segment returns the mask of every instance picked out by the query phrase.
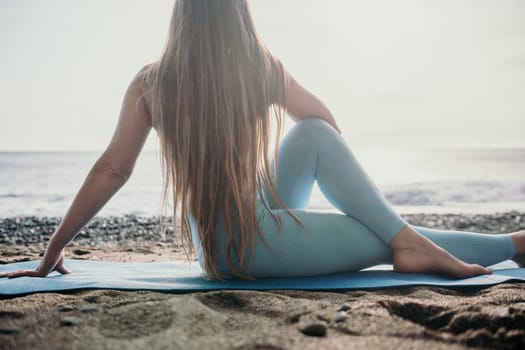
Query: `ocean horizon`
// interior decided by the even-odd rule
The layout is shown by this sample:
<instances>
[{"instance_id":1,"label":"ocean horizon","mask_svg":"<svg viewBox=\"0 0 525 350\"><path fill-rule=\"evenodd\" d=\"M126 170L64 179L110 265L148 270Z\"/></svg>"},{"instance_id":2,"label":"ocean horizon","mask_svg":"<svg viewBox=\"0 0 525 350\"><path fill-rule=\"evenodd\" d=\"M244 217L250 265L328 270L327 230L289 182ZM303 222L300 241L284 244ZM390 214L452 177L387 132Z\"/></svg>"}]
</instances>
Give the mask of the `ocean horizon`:
<instances>
[{"instance_id":1,"label":"ocean horizon","mask_svg":"<svg viewBox=\"0 0 525 350\"><path fill-rule=\"evenodd\" d=\"M494 148L490 149L470 148L390 148L354 147L353 151L360 163L388 200L399 213L488 213L525 210L525 148ZM0 151L0 217L27 216L63 216L101 151ZM162 182L158 152L151 150L146 150L141 153L132 176L122 189L110 200L96 216L118 216L122 215L155 216L160 215L161 186ZM309 204L310 210L336 211L315 185Z\"/></svg>"}]
</instances>

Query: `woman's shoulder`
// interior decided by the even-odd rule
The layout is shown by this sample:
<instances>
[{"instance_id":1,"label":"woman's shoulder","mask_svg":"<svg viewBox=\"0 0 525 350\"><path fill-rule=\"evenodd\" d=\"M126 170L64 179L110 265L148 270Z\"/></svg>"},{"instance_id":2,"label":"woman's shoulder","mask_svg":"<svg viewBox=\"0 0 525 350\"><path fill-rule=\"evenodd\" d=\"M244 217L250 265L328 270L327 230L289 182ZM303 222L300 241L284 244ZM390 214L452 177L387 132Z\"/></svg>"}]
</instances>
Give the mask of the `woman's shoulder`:
<instances>
[{"instance_id":1,"label":"woman's shoulder","mask_svg":"<svg viewBox=\"0 0 525 350\"><path fill-rule=\"evenodd\" d=\"M143 90L147 90L149 87L149 82L152 74L155 67L155 63L150 63L145 65L134 75L133 82L139 87Z\"/></svg>"},{"instance_id":2,"label":"woman's shoulder","mask_svg":"<svg viewBox=\"0 0 525 350\"><path fill-rule=\"evenodd\" d=\"M151 83L151 75L155 66L155 63L149 63L140 68L133 78L130 85L134 88L139 92L139 101L147 113L150 122L153 122L151 115L151 97L149 92Z\"/></svg>"}]
</instances>

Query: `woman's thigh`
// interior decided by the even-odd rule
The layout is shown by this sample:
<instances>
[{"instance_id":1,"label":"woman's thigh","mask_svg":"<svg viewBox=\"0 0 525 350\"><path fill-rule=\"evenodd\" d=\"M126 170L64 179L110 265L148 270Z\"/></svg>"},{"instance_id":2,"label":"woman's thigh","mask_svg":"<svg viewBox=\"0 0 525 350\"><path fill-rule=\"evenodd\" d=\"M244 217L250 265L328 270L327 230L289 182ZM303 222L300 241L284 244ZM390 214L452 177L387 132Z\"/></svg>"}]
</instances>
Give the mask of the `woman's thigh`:
<instances>
[{"instance_id":1,"label":"woman's thigh","mask_svg":"<svg viewBox=\"0 0 525 350\"><path fill-rule=\"evenodd\" d=\"M268 246L268 248L259 237L255 238L255 246L251 262L248 256L244 261L251 275L257 278L273 277L311 276L358 270L381 263L391 263L391 249L367 227L358 221L344 214L320 212L309 210L291 210L299 219L303 225L302 227L282 209L271 210L281 221L280 228L267 212L259 216L259 223ZM225 273L230 273L223 255L219 260L219 269Z\"/></svg>"}]
</instances>

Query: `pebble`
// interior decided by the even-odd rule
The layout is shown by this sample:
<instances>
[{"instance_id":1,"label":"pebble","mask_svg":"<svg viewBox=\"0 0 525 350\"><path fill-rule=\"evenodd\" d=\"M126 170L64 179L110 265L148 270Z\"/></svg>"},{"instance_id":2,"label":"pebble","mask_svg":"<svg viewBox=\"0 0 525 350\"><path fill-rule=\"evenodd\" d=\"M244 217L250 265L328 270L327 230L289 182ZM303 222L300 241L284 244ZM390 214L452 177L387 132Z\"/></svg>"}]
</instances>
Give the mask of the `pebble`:
<instances>
[{"instance_id":1,"label":"pebble","mask_svg":"<svg viewBox=\"0 0 525 350\"><path fill-rule=\"evenodd\" d=\"M339 309L336 311L346 311L352 308L351 307L349 304L345 303L341 304L343 305L340 305Z\"/></svg>"},{"instance_id":2,"label":"pebble","mask_svg":"<svg viewBox=\"0 0 525 350\"><path fill-rule=\"evenodd\" d=\"M73 252L76 255L80 255L80 256L89 254L92 252L88 250L78 249L74 249Z\"/></svg>"},{"instance_id":3,"label":"pebble","mask_svg":"<svg viewBox=\"0 0 525 350\"><path fill-rule=\"evenodd\" d=\"M165 223L166 233L164 234L159 224L160 220L158 216L144 217L138 217L134 215L126 215L114 217L94 217L79 233L75 240L75 244L87 246L95 246L107 242L115 242L123 244L138 242L169 242L174 240L174 234L170 217ZM402 214L403 218L412 224L429 228L436 227L444 229L456 229L492 233L499 233L517 231L525 228L525 212L511 211L505 213L483 214ZM49 235L53 233L62 219L58 217L51 218L47 217L26 216L28 217L10 217L0 219L0 244L7 245L41 244L49 240Z\"/></svg>"},{"instance_id":4,"label":"pebble","mask_svg":"<svg viewBox=\"0 0 525 350\"><path fill-rule=\"evenodd\" d=\"M4 335L12 334L16 334L20 333L20 329L18 327L12 326L0 326L0 334L6 334Z\"/></svg>"},{"instance_id":5,"label":"pebble","mask_svg":"<svg viewBox=\"0 0 525 350\"><path fill-rule=\"evenodd\" d=\"M80 319L78 317L70 316L65 316L61 318L60 323L63 326L69 326L76 325L80 323Z\"/></svg>"},{"instance_id":6,"label":"pebble","mask_svg":"<svg viewBox=\"0 0 525 350\"><path fill-rule=\"evenodd\" d=\"M147 217L138 217L134 215L125 215L116 217L94 217L85 227L80 230L79 234L75 240L75 244L82 245L90 245L95 246L101 243L108 242L118 242L124 244L141 240L151 242L166 242L173 241L174 235L172 225L171 218L165 218L164 221L165 230L161 230L160 223L160 218L155 216ZM41 243L49 240L49 235L53 233L62 218L52 218L44 217L28 216L26 217L10 217L0 219L0 240L1 244L10 245L19 245Z\"/></svg>"},{"instance_id":7,"label":"pebble","mask_svg":"<svg viewBox=\"0 0 525 350\"><path fill-rule=\"evenodd\" d=\"M90 305L83 305L79 307L79 311L83 313L92 313L98 311L98 308L96 306Z\"/></svg>"},{"instance_id":8,"label":"pebble","mask_svg":"<svg viewBox=\"0 0 525 350\"><path fill-rule=\"evenodd\" d=\"M72 306L67 304L62 304L57 306L58 311L63 312L69 312L74 310L76 309Z\"/></svg>"},{"instance_id":9,"label":"pebble","mask_svg":"<svg viewBox=\"0 0 525 350\"><path fill-rule=\"evenodd\" d=\"M337 311L334 317L334 321L336 322L340 322L345 321L348 317L348 313L347 315L346 311Z\"/></svg>"},{"instance_id":10,"label":"pebble","mask_svg":"<svg viewBox=\"0 0 525 350\"><path fill-rule=\"evenodd\" d=\"M310 336L322 337L326 336L327 331L327 327L325 323L323 322L312 322L300 329L303 334Z\"/></svg>"}]
</instances>

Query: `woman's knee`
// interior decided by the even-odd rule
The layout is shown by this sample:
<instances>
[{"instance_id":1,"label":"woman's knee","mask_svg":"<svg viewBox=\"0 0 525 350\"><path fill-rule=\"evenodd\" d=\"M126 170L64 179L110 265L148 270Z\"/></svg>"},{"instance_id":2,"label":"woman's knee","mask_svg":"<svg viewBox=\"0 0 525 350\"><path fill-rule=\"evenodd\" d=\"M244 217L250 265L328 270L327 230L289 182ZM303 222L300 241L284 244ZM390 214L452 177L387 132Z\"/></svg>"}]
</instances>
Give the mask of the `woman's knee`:
<instances>
[{"instance_id":1,"label":"woman's knee","mask_svg":"<svg viewBox=\"0 0 525 350\"><path fill-rule=\"evenodd\" d=\"M296 144L301 148L308 149L313 146L314 147L324 139L330 139L338 134L327 122L320 118L309 118L298 121L289 132L287 137L289 142L293 140L292 144Z\"/></svg>"},{"instance_id":2,"label":"woman's knee","mask_svg":"<svg viewBox=\"0 0 525 350\"><path fill-rule=\"evenodd\" d=\"M331 134L336 133L334 129L324 120L316 117L312 118L303 119L297 122L290 131L292 135L293 134L297 134L307 138L311 137L316 138L324 134Z\"/></svg>"},{"instance_id":3,"label":"woman's knee","mask_svg":"<svg viewBox=\"0 0 525 350\"><path fill-rule=\"evenodd\" d=\"M317 131L320 129L331 129L331 127L325 120L320 118L321 117L313 117L309 118L306 118L299 121L294 125L294 128L302 129L307 130Z\"/></svg>"}]
</instances>

